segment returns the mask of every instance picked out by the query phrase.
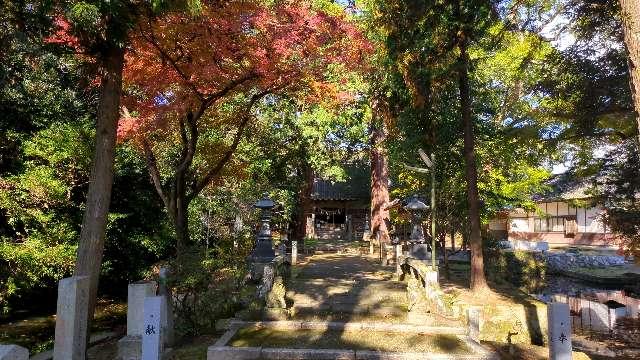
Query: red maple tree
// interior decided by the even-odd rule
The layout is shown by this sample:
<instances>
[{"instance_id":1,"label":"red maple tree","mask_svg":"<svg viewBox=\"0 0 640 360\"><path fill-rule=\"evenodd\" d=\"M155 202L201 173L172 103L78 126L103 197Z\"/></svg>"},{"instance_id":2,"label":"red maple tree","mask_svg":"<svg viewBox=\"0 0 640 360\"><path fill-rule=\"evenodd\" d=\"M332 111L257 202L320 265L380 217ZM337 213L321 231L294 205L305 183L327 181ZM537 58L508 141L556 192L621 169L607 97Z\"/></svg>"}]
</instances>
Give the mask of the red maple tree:
<instances>
[{"instance_id":1,"label":"red maple tree","mask_svg":"<svg viewBox=\"0 0 640 360\"><path fill-rule=\"evenodd\" d=\"M252 117L252 107L269 94L293 94L311 99L334 95L338 99L345 99L345 94L337 91L328 79L331 67L338 66L350 70L363 70L366 58L372 47L355 25L348 20L346 14L332 15L314 9L305 1L281 1L271 6L255 1L234 0L225 2L204 2L201 14L197 16L174 13L140 23L132 37L132 50L127 53L124 80L128 91L123 100L127 110L120 121L118 135L121 140L133 139L144 152L152 181L167 209L176 231L178 254L189 242L187 214L189 202L216 178L235 152ZM225 149L194 165L194 157L203 150L198 147L198 138L208 125L226 129L232 133ZM156 152L159 144L174 139L179 142L180 152L168 179L161 177ZM229 115L229 103L234 112Z\"/></svg>"}]
</instances>

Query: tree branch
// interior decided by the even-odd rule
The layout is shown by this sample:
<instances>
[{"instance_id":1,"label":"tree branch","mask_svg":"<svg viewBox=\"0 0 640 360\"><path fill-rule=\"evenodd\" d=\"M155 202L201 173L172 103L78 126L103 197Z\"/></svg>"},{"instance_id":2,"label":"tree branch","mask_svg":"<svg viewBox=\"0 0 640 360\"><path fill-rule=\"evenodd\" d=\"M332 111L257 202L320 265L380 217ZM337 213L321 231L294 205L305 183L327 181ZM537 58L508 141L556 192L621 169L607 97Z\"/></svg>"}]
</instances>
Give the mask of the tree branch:
<instances>
[{"instance_id":1,"label":"tree branch","mask_svg":"<svg viewBox=\"0 0 640 360\"><path fill-rule=\"evenodd\" d=\"M188 198L188 202L196 196L209 184L217 177L223 168L231 159L237 148L244 133L246 126L251 118L251 109L256 102L272 91L268 90L252 96L251 100L250 100L245 113L239 125L230 148L225 153L223 157L219 159L215 166L208 171L203 178L192 186L192 191Z\"/></svg>"},{"instance_id":2,"label":"tree branch","mask_svg":"<svg viewBox=\"0 0 640 360\"><path fill-rule=\"evenodd\" d=\"M160 173L157 165L157 161L150 144L146 138L143 138L141 141L149 174L156 191L162 200L165 206L170 213L172 209L169 198L163 188Z\"/></svg>"}]
</instances>

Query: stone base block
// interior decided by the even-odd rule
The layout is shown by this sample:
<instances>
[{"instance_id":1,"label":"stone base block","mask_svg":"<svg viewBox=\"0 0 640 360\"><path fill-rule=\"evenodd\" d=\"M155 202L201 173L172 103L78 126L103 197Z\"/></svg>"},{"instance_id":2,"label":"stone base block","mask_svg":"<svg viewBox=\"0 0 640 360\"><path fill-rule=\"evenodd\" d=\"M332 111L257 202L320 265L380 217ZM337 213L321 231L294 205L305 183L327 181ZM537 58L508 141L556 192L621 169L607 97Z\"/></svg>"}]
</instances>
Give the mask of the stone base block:
<instances>
[{"instance_id":1,"label":"stone base block","mask_svg":"<svg viewBox=\"0 0 640 360\"><path fill-rule=\"evenodd\" d=\"M264 349L263 347L261 354L261 359L288 360L355 360L355 352L352 350L316 349L279 349L275 348L271 349Z\"/></svg>"},{"instance_id":2,"label":"stone base block","mask_svg":"<svg viewBox=\"0 0 640 360\"><path fill-rule=\"evenodd\" d=\"M0 360L29 360L29 351L25 348L21 347L17 345L0 345Z\"/></svg>"},{"instance_id":3,"label":"stone base block","mask_svg":"<svg viewBox=\"0 0 640 360\"><path fill-rule=\"evenodd\" d=\"M222 346L224 347L217 347L213 346L208 348L207 355L207 360L244 360L259 359L261 355L262 348L258 347L247 347L239 348Z\"/></svg>"},{"instance_id":4,"label":"stone base block","mask_svg":"<svg viewBox=\"0 0 640 360\"><path fill-rule=\"evenodd\" d=\"M142 336L125 336L118 341L118 360L142 360Z\"/></svg>"}]
</instances>

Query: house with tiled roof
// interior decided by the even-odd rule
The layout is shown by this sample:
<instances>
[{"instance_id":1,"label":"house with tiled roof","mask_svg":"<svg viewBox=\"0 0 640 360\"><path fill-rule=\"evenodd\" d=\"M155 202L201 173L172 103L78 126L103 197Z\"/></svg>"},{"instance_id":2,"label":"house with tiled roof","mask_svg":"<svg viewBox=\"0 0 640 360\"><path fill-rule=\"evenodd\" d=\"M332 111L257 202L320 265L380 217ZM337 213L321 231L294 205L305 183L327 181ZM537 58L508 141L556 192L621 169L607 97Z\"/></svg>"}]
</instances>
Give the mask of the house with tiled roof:
<instances>
[{"instance_id":1,"label":"house with tiled roof","mask_svg":"<svg viewBox=\"0 0 640 360\"><path fill-rule=\"evenodd\" d=\"M342 181L314 177L313 187L311 195L313 210L307 221L307 228L306 235L321 238L329 239L340 238L346 240L362 238L370 212L370 171L368 166L360 165L345 166L346 178Z\"/></svg>"},{"instance_id":2,"label":"house with tiled roof","mask_svg":"<svg viewBox=\"0 0 640 360\"><path fill-rule=\"evenodd\" d=\"M534 197L535 209L526 210L522 208L505 209L489 222L489 230L497 239L506 240L544 241L552 245L591 245L602 246L615 244L615 236L607 228L603 221L603 217L606 211L605 207L592 194L593 187L596 179L592 177L582 178L577 176L572 171L552 177L548 183L549 191Z\"/></svg>"}]
</instances>

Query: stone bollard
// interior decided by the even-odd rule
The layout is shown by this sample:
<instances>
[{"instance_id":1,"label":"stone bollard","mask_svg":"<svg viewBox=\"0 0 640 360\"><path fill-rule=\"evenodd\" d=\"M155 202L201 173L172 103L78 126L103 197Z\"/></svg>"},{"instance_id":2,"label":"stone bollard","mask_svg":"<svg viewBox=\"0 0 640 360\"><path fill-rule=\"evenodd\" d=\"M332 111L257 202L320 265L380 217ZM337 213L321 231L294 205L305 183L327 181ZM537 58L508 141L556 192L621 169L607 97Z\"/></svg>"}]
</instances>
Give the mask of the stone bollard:
<instances>
[{"instance_id":1,"label":"stone bollard","mask_svg":"<svg viewBox=\"0 0 640 360\"><path fill-rule=\"evenodd\" d=\"M144 308L143 313L144 321L143 325L144 329L142 337L142 360L159 360L162 358L164 350L164 330L163 326L166 322L166 316L165 312L166 308L166 298L163 296L152 296L144 299Z\"/></svg>"},{"instance_id":2,"label":"stone bollard","mask_svg":"<svg viewBox=\"0 0 640 360\"><path fill-rule=\"evenodd\" d=\"M569 305L565 303L552 302L547 305L547 312L549 335L549 360L572 360L571 328L571 323Z\"/></svg>"},{"instance_id":3,"label":"stone bollard","mask_svg":"<svg viewBox=\"0 0 640 360\"><path fill-rule=\"evenodd\" d=\"M386 244L381 241L379 243L380 265L384 266L388 265L387 252Z\"/></svg>"},{"instance_id":4,"label":"stone bollard","mask_svg":"<svg viewBox=\"0 0 640 360\"><path fill-rule=\"evenodd\" d=\"M402 270L400 260L400 258L402 254L402 245L398 244L397 243L394 247L394 252L396 268L396 273L397 277L402 275Z\"/></svg>"},{"instance_id":5,"label":"stone bollard","mask_svg":"<svg viewBox=\"0 0 640 360\"><path fill-rule=\"evenodd\" d=\"M174 324L173 301L171 290L168 286L169 270L167 267L162 267L159 271L158 296L165 296L166 301L165 302L166 306L165 313L165 323L163 324L164 332L164 342L167 347L172 346L174 341Z\"/></svg>"},{"instance_id":6,"label":"stone bollard","mask_svg":"<svg viewBox=\"0 0 640 360\"><path fill-rule=\"evenodd\" d=\"M297 261L298 251L298 244L297 240L293 240L291 243L291 265L296 265Z\"/></svg>"},{"instance_id":7,"label":"stone bollard","mask_svg":"<svg viewBox=\"0 0 640 360\"><path fill-rule=\"evenodd\" d=\"M53 360L84 360L85 356L87 341L87 334L89 294L89 277L85 276L74 276L60 280L58 288L58 293L56 319L54 349Z\"/></svg>"},{"instance_id":8,"label":"stone bollard","mask_svg":"<svg viewBox=\"0 0 640 360\"><path fill-rule=\"evenodd\" d=\"M0 345L0 360L29 360L29 351L25 348L21 347L17 345Z\"/></svg>"},{"instance_id":9,"label":"stone bollard","mask_svg":"<svg viewBox=\"0 0 640 360\"><path fill-rule=\"evenodd\" d=\"M144 330L143 317L144 302L147 297L155 296L157 288L158 287L155 281L139 281L128 285L127 328L127 335L118 341L118 358L122 360L140 360L142 357L142 335Z\"/></svg>"},{"instance_id":10,"label":"stone bollard","mask_svg":"<svg viewBox=\"0 0 640 360\"><path fill-rule=\"evenodd\" d=\"M470 307L467 309L468 323L468 335L474 342L479 343L480 341L480 325L481 307Z\"/></svg>"}]
</instances>

